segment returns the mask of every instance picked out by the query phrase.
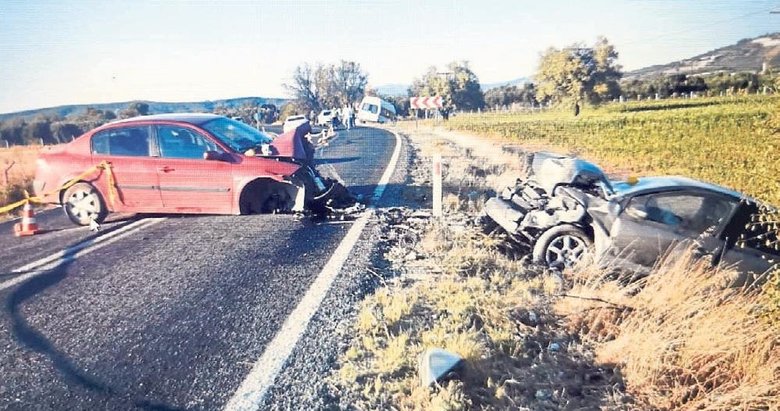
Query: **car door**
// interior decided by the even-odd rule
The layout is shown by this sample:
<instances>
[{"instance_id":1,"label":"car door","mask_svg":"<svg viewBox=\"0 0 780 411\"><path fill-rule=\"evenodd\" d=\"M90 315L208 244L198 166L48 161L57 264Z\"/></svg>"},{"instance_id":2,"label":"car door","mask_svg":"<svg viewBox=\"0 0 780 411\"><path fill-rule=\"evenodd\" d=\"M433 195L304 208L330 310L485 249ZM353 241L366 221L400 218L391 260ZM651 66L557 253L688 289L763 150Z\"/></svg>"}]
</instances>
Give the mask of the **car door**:
<instances>
[{"instance_id":1,"label":"car door","mask_svg":"<svg viewBox=\"0 0 780 411\"><path fill-rule=\"evenodd\" d=\"M204 152L209 151L223 152L218 145L196 129L179 125L157 125L156 135L159 152L159 158L157 171L160 184L160 190L163 204L166 210L170 211L190 213L231 213L233 190L232 165L229 161L209 160L204 159Z\"/></svg>"},{"instance_id":2,"label":"car door","mask_svg":"<svg viewBox=\"0 0 780 411\"><path fill-rule=\"evenodd\" d=\"M102 179L97 183L107 202L113 202L113 209L117 211L138 212L159 212L162 207L156 164L157 159L151 156L151 126L145 125L127 125L127 126L111 128L94 134L91 139L92 161L97 164L104 161L110 162L118 197L112 201L106 179Z\"/></svg>"},{"instance_id":3,"label":"car door","mask_svg":"<svg viewBox=\"0 0 780 411\"><path fill-rule=\"evenodd\" d=\"M708 229L717 234L726 222L736 206L736 200L721 195L691 191L673 191L638 195L628 200L610 229L611 254L645 266L652 266L660 256L682 241L696 239ZM716 238L708 242L707 247L713 251L722 248L722 241Z\"/></svg>"}]
</instances>

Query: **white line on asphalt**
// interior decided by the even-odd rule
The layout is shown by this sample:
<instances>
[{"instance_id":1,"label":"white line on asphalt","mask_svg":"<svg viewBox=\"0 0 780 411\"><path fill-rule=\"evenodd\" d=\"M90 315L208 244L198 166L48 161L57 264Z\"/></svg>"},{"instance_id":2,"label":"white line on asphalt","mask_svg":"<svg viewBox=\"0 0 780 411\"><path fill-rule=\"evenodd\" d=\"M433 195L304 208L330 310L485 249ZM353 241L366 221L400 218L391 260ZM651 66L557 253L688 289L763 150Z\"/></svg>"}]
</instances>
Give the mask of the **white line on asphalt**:
<instances>
[{"instance_id":1,"label":"white line on asphalt","mask_svg":"<svg viewBox=\"0 0 780 411\"><path fill-rule=\"evenodd\" d=\"M166 218L148 218L136 221L125 226L97 237L82 242L51 255L12 270L11 273L25 273L1 283L0 284L0 291L11 287L54 268L65 262L70 261L115 242L131 234L164 220Z\"/></svg>"},{"instance_id":2,"label":"white line on asphalt","mask_svg":"<svg viewBox=\"0 0 780 411\"><path fill-rule=\"evenodd\" d=\"M385 189L395 169L401 150L401 138L397 133L393 133L396 140L395 148L389 163L374 192L369 211L355 221L325 266L300 302L289 316L273 340L269 343L261 357L256 361L248 375L226 405L225 410L240 410L253 411L259 409L268 391L272 386L277 376L284 366L300 338L303 334L335 279L338 275L365 227Z\"/></svg>"}]
</instances>

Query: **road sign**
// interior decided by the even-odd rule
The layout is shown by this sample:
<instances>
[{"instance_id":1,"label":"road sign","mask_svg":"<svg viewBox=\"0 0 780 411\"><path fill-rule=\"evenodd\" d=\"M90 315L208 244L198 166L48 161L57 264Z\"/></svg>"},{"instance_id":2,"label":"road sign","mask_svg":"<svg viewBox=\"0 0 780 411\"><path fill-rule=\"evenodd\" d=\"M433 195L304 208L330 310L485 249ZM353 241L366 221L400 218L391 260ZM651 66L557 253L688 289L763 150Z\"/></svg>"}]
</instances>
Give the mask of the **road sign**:
<instances>
[{"instance_id":1,"label":"road sign","mask_svg":"<svg viewBox=\"0 0 780 411\"><path fill-rule=\"evenodd\" d=\"M434 97L410 97L410 108L415 109L430 109L443 108L441 96L436 96Z\"/></svg>"}]
</instances>

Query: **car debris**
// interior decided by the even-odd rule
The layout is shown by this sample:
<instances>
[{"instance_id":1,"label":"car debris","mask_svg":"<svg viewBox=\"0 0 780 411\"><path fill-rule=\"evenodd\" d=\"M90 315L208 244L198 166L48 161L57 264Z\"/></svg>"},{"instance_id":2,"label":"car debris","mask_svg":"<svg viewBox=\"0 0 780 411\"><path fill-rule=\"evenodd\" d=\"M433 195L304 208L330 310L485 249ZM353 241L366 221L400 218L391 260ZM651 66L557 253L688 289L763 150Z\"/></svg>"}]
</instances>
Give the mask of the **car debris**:
<instances>
[{"instance_id":1,"label":"car debris","mask_svg":"<svg viewBox=\"0 0 780 411\"><path fill-rule=\"evenodd\" d=\"M418 372L422 387L428 387L436 383L441 383L448 379L453 379L457 371L461 368L464 363L464 359L457 354L440 348L429 348L423 352L420 356L418 367Z\"/></svg>"},{"instance_id":2,"label":"car debris","mask_svg":"<svg viewBox=\"0 0 780 411\"><path fill-rule=\"evenodd\" d=\"M485 203L484 211L478 220L486 230L498 229L508 234L509 241L531 252L533 262L558 270L589 260L605 265L615 264L643 273L671 249L683 245L694 244L700 254L710 256L715 264L733 264L745 275L735 283L742 284L771 270L773 262L780 259L780 252L775 247L763 246L766 241L755 241L775 234L757 231L747 223L762 205L740 193L712 184L684 177L674 176L631 178L626 181L610 181L599 167L582 159L549 153L530 154L528 175ZM738 240L746 247L737 247Z\"/></svg>"}]
</instances>

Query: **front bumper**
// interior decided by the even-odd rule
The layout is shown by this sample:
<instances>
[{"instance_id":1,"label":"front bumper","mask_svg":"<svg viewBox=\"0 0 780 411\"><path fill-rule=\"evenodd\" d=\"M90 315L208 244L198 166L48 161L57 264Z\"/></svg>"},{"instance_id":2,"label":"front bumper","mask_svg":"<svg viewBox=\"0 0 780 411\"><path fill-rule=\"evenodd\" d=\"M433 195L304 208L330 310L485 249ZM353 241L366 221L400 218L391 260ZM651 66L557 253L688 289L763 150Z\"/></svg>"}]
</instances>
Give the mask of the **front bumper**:
<instances>
[{"instance_id":1,"label":"front bumper","mask_svg":"<svg viewBox=\"0 0 780 411\"><path fill-rule=\"evenodd\" d=\"M484 210L488 217L489 217L510 234L516 234L520 226L520 223L527 213L521 210L514 208L511 202L498 197L488 199L484 207Z\"/></svg>"}]
</instances>

